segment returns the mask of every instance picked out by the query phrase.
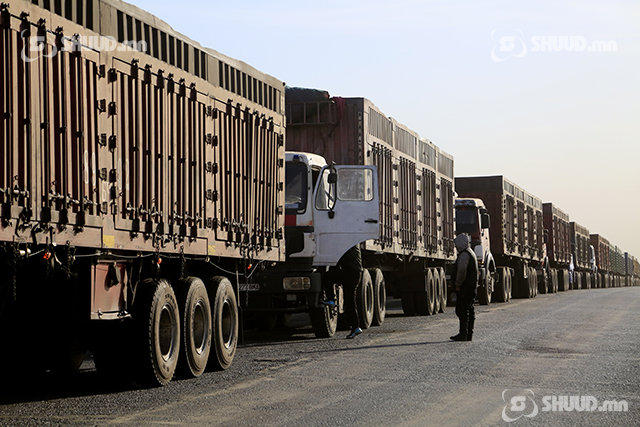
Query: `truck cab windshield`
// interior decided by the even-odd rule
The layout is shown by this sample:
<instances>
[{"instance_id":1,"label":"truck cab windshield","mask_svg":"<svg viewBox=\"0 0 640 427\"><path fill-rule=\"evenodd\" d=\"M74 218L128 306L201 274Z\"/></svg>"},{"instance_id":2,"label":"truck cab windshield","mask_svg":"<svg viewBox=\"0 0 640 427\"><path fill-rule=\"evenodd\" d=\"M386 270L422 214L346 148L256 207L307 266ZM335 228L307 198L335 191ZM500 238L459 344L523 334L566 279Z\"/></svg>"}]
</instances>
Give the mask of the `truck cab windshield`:
<instances>
[{"instance_id":1,"label":"truck cab windshield","mask_svg":"<svg viewBox=\"0 0 640 427\"><path fill-rule=\"evenodd\" d=\"M306 211L307 197L307 187L308 189L307 167L303 162L289 161L286 162L285 177L286 184L285 189L285 198L286 210L295 210L297 214Z\"/></svg>"},{"instance_id":2,"label":"truck cab windshield","mask_svg":"<svg viewBox=\"0 0 640 427\"><path fill-rule=\"evenodd\" d=\"M466 233L472 234L480 232L479 231L478 215L476 209L456 209L456 234Z\"/></svg>"}]
</instances>

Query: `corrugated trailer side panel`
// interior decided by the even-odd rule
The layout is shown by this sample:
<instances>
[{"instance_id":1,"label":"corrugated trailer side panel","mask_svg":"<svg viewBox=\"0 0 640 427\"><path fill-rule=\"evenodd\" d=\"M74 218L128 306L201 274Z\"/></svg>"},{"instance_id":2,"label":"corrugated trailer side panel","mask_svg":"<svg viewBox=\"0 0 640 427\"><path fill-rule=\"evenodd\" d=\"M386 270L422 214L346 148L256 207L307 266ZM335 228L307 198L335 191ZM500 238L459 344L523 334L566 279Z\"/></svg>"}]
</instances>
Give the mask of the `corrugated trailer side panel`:
<instances>
[{"instance_id":1,"label":"corrugated trailer side panel","mask_svg":"<svg viewBox=\"0 0 640 427\"><path fill-rule=\"evenodd\" d=\"M576 268L586 269L589 268L590 256L589 243L589 230L575 222L570 222L570 230L572 250L575 255L574 262Z\"/></svg>"},{"instance_id":2,"label":"corrugated trailer side panel","mask_svg":"<svg viewBox=\"0 0 640 427\"><path fill-rule=\"evenodd\" d=\"M543 203L543 209L545 229L547 229L549 234L548 244L547 248L550 261L565 266L569 266L571 251L569 218L567 214L563 212L551 203Z\"/></svg>"},{"instance_id":3,"label":"corrugated trailer side panel","mask_svg":"<svg viewBox=\"0 0 640 427\"><path fill-rule=\"evenodd\" d=\"M591 244L594 248L596 255L596 260L597 266L599 271L607 273L611 271L610 262L610 245L608 240L601 236L597 234L590 234L590 240Z\"/></svg>"},{"instance_id":4,"label":"corrugated trailer side panel","mask_svg":"<svg viewBox=\"0 0 640 427\"><path fill-rule=\"evenodd\" d=\"M490 230L491 250L494 255L505 255L540 261L543 254L543 242L541 201L501 176L490 176L488 177L456 177L455 181L457 196L483 199L490 215Z\"/></svg>"},{"instance_id":5,"label":"corrugated trailer side panel","mask_svg":"<svg viewBox=\"0 0 640 427\"><path fill-rule=\"evenodd\" d=\"M253 258L283 260L282 228L284 224L283 201L284 114L281 82L238 62L198 46L146 12L120 2L100 0L91 19L80 17L75 23L26 1L16 0L2 10L0 53L1 114L12 119L0 122L3 160L0 166L0 200L5 221L0 227L0 239L57 243L92 248L158 251L234 257L238 258L250 251ZM147 40L149 54L129 49L97 51L71 35L97 35L94 30L118 39ZM139 37L126 24L124 18L134 16L146 30L169 38L171 49L152 39ZM41 50L26 62L20 56L36 35L42 37ZM169 57L177 46L183 49L182 65ZM260 90L249 95L252 81ZM229 75L236 77L237 84L229 83Z\"/></svg>"}]
</instances>

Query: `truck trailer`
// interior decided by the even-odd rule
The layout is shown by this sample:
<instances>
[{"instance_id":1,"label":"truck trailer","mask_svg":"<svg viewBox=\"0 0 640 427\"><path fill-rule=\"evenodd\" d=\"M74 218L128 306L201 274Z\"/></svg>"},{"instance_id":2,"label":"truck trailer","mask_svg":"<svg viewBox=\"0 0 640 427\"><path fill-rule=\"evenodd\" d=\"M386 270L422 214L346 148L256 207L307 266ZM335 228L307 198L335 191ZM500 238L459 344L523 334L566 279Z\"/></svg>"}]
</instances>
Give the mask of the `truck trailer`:
<instances>
[{"instance_id":1,"label":"truck trailer","mask_svg":"<svg viewBox=\"0 0 640 427\"><path fill-rule=\"evenodd\" d=\"M199 45L149 13L119 0L68 0L61 2L12 0L0 6L0 140L3 156L0 166L0 333L5 363L16 374L43 369L76 369L90 348L98 370L109 375L127 372L155 385L168 384L177 368L189 376L199 376L207 366L225 370L234 360L239 335L238 288L251 282L252 265L285 261L284 228L284 148L285 128L284 83L246 64Z\"/></svg>"},{"instance_id":2,"label":"truck trailer","mask_svg":"<svg viewBox=\"0 0 640 427\"><path fill-rule=\"evenodd\" d=\"M546 263L541 199L524 190L503 176L480 176L478 177L455 177L455 189L458 196L456 203L456 233L469 233L481 268L481 285L479 289L479 299L481 303L489 303L492 299L505 303L512 297L531 298L536 296L538 292L552 292L556 290L555 271L545 274ZM483 235L488 227L488 237Z\"/></svg>"},{"instance_id":3,"label":"truck trailer","mask_svg":"<svg viewBox=\"0 0 640 427\"><path fill-rule=\"evenodd\" d=\"M598 271L598 288L607 288L612 286L611 269L611 263L610 259L611 255L611 246L608 240L600 235L596 234L590 234L590 242L594 249Z\"/></svg>"},{"instance_id":4,"label":"truck trailer","mask_svg":"<svg viewBox=\"0 0 640 427\"><path fill-rule=\"evenodd\" d=\"M408 315L428 315L444 311L447 303L447 289L444 268L455 260L453 200L453 157L395 120L386 116L367 98L331 97L328 92L313 89L287 88L286 95L287 129L287 149L323 156L330 163L376 166L379 195L379 211L378 236L368 240L361 245L363 265L369 274L363 275L363 294L371 296L369 300L363 297L364 326L368 326L376 311L383 310L386 292L401 298L404 313ZM301 234L300 252L288 254L291 260L306 257L306 244L316 238L297 214L297 219L292 217L289 232Z\"/></svg>"},{"instance_id":5,"label":"truck trailer","mask_svg":"<svg viewBox=\"0 0 640 427\"><path fill-rule=\"evenodd\" d=\"M560 291L567 291L571 289L575 280L573 280L571 245L570 225L569 216L552 203L543 203L544 227L547 233L547 255L549 262L551 268L558 272L558 287Z\"/></svg>"},{"instance_id":6,"label":"truck trailer","mask_svg":"<svg viewBox=\"0 0 640 427\"><path fill-rule=\"evenodd\" d=\"M590 289L592 286L595 287L596 281L597 268L594 249L590 242L590 231L573 220L570 224L571 251L573 256L575 289Z\"/></svg>"}]
</instances>

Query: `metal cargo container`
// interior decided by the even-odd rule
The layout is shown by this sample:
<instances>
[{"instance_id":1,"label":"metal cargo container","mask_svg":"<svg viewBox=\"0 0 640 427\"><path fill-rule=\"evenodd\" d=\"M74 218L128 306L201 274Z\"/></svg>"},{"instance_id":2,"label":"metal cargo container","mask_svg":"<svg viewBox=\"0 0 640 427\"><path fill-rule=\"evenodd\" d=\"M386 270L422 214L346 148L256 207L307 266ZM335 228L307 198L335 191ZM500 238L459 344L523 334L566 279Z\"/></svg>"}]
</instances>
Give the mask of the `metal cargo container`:
<instances>
[{"instance_id":1,"label":"metal cargo container","mask_svg":"<svg viewBox=\"0 0 640 427\"><path fill-rule=\"evenodd\" d=\"M547 246L547 255L551 265L565 268L569 266L571 255L570 228L569 223L569 216L552 203L543 203L544 226L548 233Z\"/></svg>"},{"instance_id":2,"label":"metal cargo container","mask_svg":"<svg viewBox=\"0 0 640 427\"><path fill-rule=\"evenodd\" d=\"M455 190L459 198L478 198L483 200L490 215L490 229L491 251L494 257L515 257L538 262L542 261L543 257L544 243L542 211L542 203L540 199L527 192L502 176L487 176L483 177L455 177Z\"/></svg>"},{"instance_id":3,"label":"metal cargo container","mask_svg":"<svg viewBox=\"0 0 640 427\"><path fill-rule=\"evenodd\" d=\"M591 259L593 255L590 243L590 234L588 229L575 222L570 222L570 229L571 251L573 256L574 268L574 281L576 288L589 289L596 286L596 274L595 259Z\"/></svg>"},{"instance_id":4,"label":"metal cargo container","mask_svg":"<svg viewBox=\"0 0 640 427\"><path fill-rule=\"evenodd\" d=\"M575 222L571 221L570 224L571 245L575 268L580 269L588 269L590 260L590 251L589 230Z\"/></svg>"},{"instance_id":5,"label":"metal cargo container","mask_svg":"<svg viewBox=\"0 0 640 427\"><path fill-rule=\"evenodd\" d=\"M432 143L393 119L386 116L368 99L331 97L328 92L310 89L286 88L287 150L313 153L323 156L327 161L342 164L376 165L378 173L380 204L380 239L365 242L364 264L377 266L387 273L388 284L400 286L408 282L417 283L424 279L396 280L402 270L423 278L425 273L443 278L442 266L454 260L453 158ZM424 284L415 286L425 288Z\"/></svg>"},{"instance_id":6,"label":"metal cargo container","mask_svg":"<svg viewBox=\"0 0 640 427\"><path fill-rule=\"evenodd\" d=\"M542 269L545 256L542 204L541 200L502 176L483 176L479 177L455 177L455 190L460 200L469 199L481 199L490 217L489 231L490 251L497 267L496 288L499 292L496 296L498 301L508 301L510 293L507 288L513 287L513 296L527 298L534 297L538 291L547 292L548 286L547 273ZM552 291L556 287L552 286L548 289Z\"/></svg>"},{"instance_id":7,"label":"metal cargo container","mask_svg":"<svg viewBox=\"0 0 640 427\"><path fill-rule=\"evenodd\" d=\"M594 248L599 275L598 282L599 280L598 287L611 287L611 281L611 246L608 240L597 234L591 234L590 237L591 244Z\"/></svg>"},{"instance_id":8,"label":"metal cargo container","mask_svg":"<svg viewBox=\"0 0 640 427\"><path fill-rule=\"evenodd\" d=\"M210 285L211 298L224 297L229 329L218 364L224 367L231 363L237 340L237 315L234 291L252 260L282 261L285 257L283 238L284 214L284 83L247 65L199 45L149 13L118 0L67 0L63 2L13 0L0 6L0 141L3 157L0 163L0 236L4 262L11 266L0 286L13 286L6 302L20 312L20 295L31 292L47 302L41 316L54 325L62 312L78 313L78 319L111 320L128 319L153 291L134 291L141 286L181 297L189 285L204 290L201 282L191 280L187 273L197 274ZM175 364L159 372L155 380L163 384L171 378ZM51 280L58 295L33 290ZM168 364L176 362L176 346L164 359ZM90 303L79 296L92 294L90 313L83 313ZM170 325L173 333L179 328L175 312ZM72 329L66 325L55 330L58 334Z\"/></svg>"}]
</instances>

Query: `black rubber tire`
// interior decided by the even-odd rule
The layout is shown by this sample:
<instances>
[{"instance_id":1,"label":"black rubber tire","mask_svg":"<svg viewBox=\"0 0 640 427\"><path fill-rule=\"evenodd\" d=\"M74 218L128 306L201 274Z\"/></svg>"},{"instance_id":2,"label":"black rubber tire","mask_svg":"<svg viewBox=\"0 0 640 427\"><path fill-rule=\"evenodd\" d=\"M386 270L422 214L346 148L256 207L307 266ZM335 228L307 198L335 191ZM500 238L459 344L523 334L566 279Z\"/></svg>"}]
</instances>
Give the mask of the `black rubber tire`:
<instances>
[{"instance_id":1,"label":"black rubber tire","mask_svg":"<svg viewBox=\"0 0 640 427\"><path fill-rule=\"evenodd\" d=\"M535 268L531 267L531 271L530 276L531 274L531 279L533 295L534 298L537 297L538 293L537 274L537 272Z\"/></svg>"},{"instance_id":2,"label":"black rubber tire","mask_svg":"<svg viewBox=\"0 0 640 427\"><path fill-rule=\"evenodd\" d=\"M561 285L561 291L568 291L570 288L569 278L569 274L568 270L564 269L562 270L561 271L561 279L559 285Z\"/></svg>"},{"instance_id":3,"label":"black rubber tire","mask_svg":"<svg viewBox=\"0 0 640 427\"><path fill-rule=\"evenodd\" d=\"M440 275L437 269L433 269L434 289L434 304L433 315L434 315L440 312L440 304L442 296L441 295L442 292Z\"/></svg>"},{"instance_id":4,"label":"black rubber tire","mask_svg":"<svg viewBox=\"0 0 640 427\"><path fill-rule=\"evenodd\" d=\"M334 335L338 328L338 319L339 317L337 308L331 308L327 306L318 307L312 308L309 313L313 330L316 337L319 338L329 338ZM321 301L327 298L325 291L323 291L320 296ZM349 329L348 325L345 329Z\"/></svg>"},{"instance_id":5,"label":"black rubber tire","mask_svg":"<svg viewBox=\"0 0 640 427\"><path fill-rule=\"evenodd\" d=\"M375 296L373 284L371 276L368 270L364 269L361 275L361 281L358 294L357 295L356 302L358 305L358 311L360 323L360 327L363 329L367 329L371 326L374 315Z\"/></svg>"},{"instance_id":6,"label":"black rubber tire","mask_svg":"<svg viewBox=\"0 0 640 427\"><path fill-rule=\"evenodd\" d=\"M491 301L491 292L489 292L489 286L490 275L489 274L479 283L478 290L478 301L480 305L489 305Z\"/></svg>"},{"instance_id":7,"label":"black rubber tire","mask_svg":"<svg viewBox=\"0 0 640 427\"><path fill-rule=\"evenodd\" d=\"M549 280L547 276L546 270L542 269L538 275L537 273L537 282L538 290L540 294L545 294L550 293L549 288Z\"/></svg>"},{"instance_id":8,"label":"black rubber tire","mask_svg":"<svg viewBox=\"0 0 640 427\"><path fill-rule=\"evenodd\" d=\"M516 274L517 276L511 278L515 281L515 285L513 295L516 298L529 298L530 294L530 282L528 277L524 277L525 273L524 268L520 266L517 270Z\"/></svg>"},{"instance_id":9,"label":"black rubber tire","mask_svg":"<svg viewBox=\"0 0 640 427\"><path fill-rule=\"evenodd\" d=\"M506 274L507 279L507 283L508 287L507 292L507 302L512 300L513 294L513 275L511 271L511 269L507 268L506 270L507 272L507 276Z\"/></svg>"},{"instance_id":10,"label":"black rubber tire","mask_svg":"<svg viewBox=\"0 0 640 427\"><path fill-rule=\"evenodd\" d=\"M177 366L180 350L180 318L178 304L172 286L165 279L146 279L138 284L133 309L135 325L134 340L138 348L137 352L139 365L138 373L141 381L147 384L157 386L163 386L169 383L173 377Z\"/></svg>"},{"instance_id":11,"label":"black rubber tire","mask_svg":"<svg viewBox=\"0 0 640 427\"><path fill-rule=\"evenodd\" d=\"M429 269L427 275L427 284L426 288L427 296L427 310L426 315L431 315L435 314L435 282L433 273L433 269Z\"/></svg>"},{"instance_id":12,"label":"black rubber tire","mask_svg":"<svg viewBox=\"0 0 640 427\"><path fill-rule=\"evenodd\" d=\"M212 303L212 350L209 357L209 366L214 369L219 370L225 370L230 367L235 356L237 348L239 332L239 319L237 301L233 286L228 278L221 276L215 276L208 281L207 286L209 295L214 296Z\"/></svg>"},{"instance_id":13,"label":"black rubber tire","mask_svg":"<svg viewBox=\"0 0 640 427\"><path fill-rule=\"evenodd\" d=\"M496 302L503 303L507 301L507 286L505 274L506 276L506 268L498 268L496 273L497 275L494 292L494 298Z\"/></svg>"},{"instance_id":14,"label":"black rubber tire","mask_svg":"<svg viewBox=\"0 0 640 427\"><path fill-rule=\"evenodd\" d=\"M376 268L377 269L370 269L369 271L373 284L374 294L375 298L374 305L374 313L372 321L372 326L378 326L383 325L386 314L386 289L384 276L381 270Z\"/></svg>"},{"instance_id":15,"label":"black rubber tire","mask_svg":"<svg viewBox=\"0 0 640 427\"><path fill-rule=\"evenodd\" d=\"M417 313L416 309L415 298L416 294L412 292L407 291L402 293L401 298L401 303L404 315L407 316L415 316Z\"/></svg>"},{"instance_id":16,"label":"black rubber tire","mask_svg":"<svg viewBox=\"0 0 640 427\"><path fill-rule=\"evenodd\" d=\"M198 377L205 371L210 354L212 343L212 318L210 302L206 287L202 280L196 277L188 277L180 281L176 294L180 310L181 338L180 357L178 363L178 371L182 376L193 377Z\"/></svg>"},{"instance_id":17,"label":"black rubber tire","mask_svg":"<svg viewBox=\"0 0 640 427\"><path fill-rule=\"evenodd\" d=\"M446 280L446 275L444 270L442 267L437 270L440 276L441 282L441 295L440 308L439 313L445 313L448 302L448 286Z\"/></svg>"}]
</instances>

